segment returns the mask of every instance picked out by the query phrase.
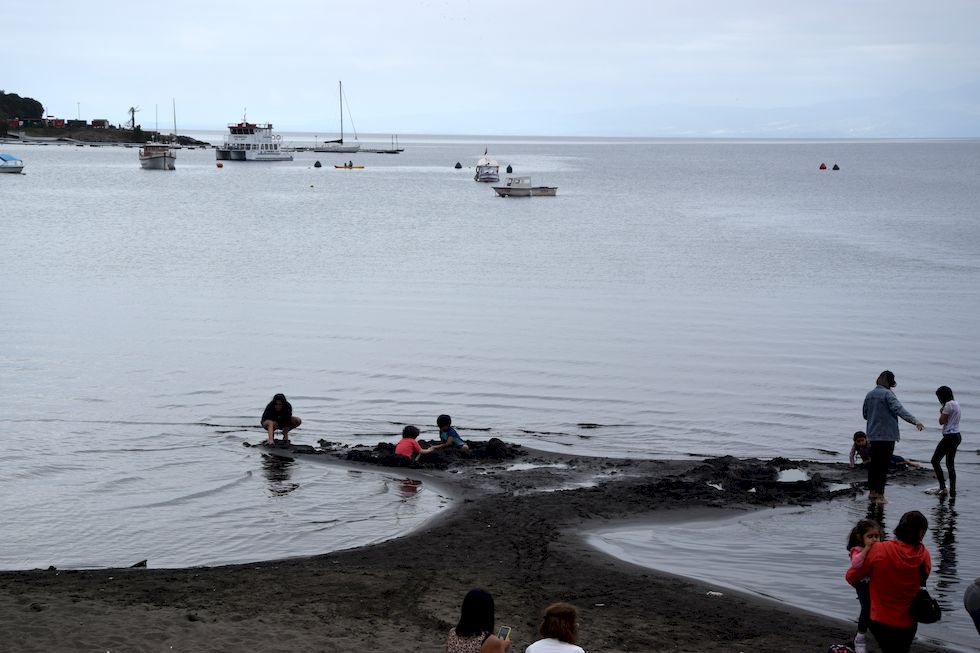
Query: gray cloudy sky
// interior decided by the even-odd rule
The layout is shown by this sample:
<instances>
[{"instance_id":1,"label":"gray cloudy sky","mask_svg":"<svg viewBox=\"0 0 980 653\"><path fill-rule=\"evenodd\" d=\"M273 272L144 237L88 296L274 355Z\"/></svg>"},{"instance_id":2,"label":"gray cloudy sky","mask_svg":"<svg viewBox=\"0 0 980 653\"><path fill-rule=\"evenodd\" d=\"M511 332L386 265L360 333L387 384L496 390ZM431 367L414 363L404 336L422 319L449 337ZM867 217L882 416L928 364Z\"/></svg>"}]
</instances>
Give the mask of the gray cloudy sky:
<instances>
[{"instance_id":1,"label":"gray cloudy sky","mask_svg":"<svg viewBox=\"0 0 980 653\"><path fill-rule=\"evenodd\" d=\"M7 14L4 41L8 64L0 75L0 89L41 100L50 115L125 122L130 105L142 107L137 117L144 127L171 125L171 99L176 99L178 127L220 130L246 113L252 121L272 121L280 130L336 131L338 124L337 80L342 80L358 132L660 136L980 136L980 0L816 0L632 0L578 1L334 0L118 2L79 3L60 0Z\"/></svg>"}]
</instances>

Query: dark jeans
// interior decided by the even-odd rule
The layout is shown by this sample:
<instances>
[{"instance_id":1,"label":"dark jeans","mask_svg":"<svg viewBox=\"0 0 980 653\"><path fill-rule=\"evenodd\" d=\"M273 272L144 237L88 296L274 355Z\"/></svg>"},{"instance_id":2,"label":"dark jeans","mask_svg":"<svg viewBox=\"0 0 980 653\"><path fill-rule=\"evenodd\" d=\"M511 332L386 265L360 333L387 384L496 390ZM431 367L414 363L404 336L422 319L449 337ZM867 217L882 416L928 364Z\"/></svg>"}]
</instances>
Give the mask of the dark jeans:
<instances>
[{"instance_id":1,"label":"dark jeans","mask_svg":"<svg viewBox=\"0 0 980 653\"><path fill-rule=\"evenodd\" d=\"M958 433L944 435L936 448L933 456L931 460L936 476L939 481L941 490L946 488L945 479L940 464L944 456L946 459L946 463L949 474L949 487L955 491L956 483L956 478L954 462L956 452L962 441L962 436Z\"/></svg>"},{"instance_id":2,"label":"dark jeans","mask_svg":"<svg viewBox=\"0 0 980 653\"><path fill-rule=\"evenodd\" d=\"M870 444L870 453L871 459L868 465L868 486L870 491L883 494L886 482L888 466L894 451L895 441L872 441Z\"/></svg>"},{"instance_id":3,"label":"dark jeans","mask_svg":"<svg viewBox=\"0 0 980 653\"><path fill-rule=\"evenodd\" d=\"M870 597L869 582L866 580L861 580L855 588L861 609L857 626L858 633L865 633L868 631L870 619Z\"/></svg>"},{"instance_id":4,"label":"dark jeans","mask_svg":"<svg viewBox=\"0 0 980 653\"><path fill-rule=\"evenodd\" d=\"M883 653L907 653L909 652L917 630L917 624L907 628L902 628L890 626L879 622L871 621L869 627L872 634L877 642L879 647Z\"/></svg>"}]
</instances>

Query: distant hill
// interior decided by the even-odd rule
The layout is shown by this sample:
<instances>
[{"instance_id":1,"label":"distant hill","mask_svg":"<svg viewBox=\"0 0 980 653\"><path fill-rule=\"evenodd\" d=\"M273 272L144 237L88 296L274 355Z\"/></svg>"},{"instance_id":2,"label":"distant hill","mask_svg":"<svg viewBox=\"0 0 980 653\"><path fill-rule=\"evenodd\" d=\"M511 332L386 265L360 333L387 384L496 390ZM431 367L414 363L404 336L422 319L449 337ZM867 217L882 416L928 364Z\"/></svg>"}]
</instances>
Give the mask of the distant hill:
<instances>
[{"instance_id":1,"label":"distant hill","mask_svg":"<svg viewBox=\"0 0 980 653\"><path fill-rule=\"evenodd\" d=\"M16 94L9 94L0 89L0 119L5 120L10 118L31 119L38 119L43 117L44 108L42 104L33 98L26 97L22 97Z\"/></svg>"}]
</instances>

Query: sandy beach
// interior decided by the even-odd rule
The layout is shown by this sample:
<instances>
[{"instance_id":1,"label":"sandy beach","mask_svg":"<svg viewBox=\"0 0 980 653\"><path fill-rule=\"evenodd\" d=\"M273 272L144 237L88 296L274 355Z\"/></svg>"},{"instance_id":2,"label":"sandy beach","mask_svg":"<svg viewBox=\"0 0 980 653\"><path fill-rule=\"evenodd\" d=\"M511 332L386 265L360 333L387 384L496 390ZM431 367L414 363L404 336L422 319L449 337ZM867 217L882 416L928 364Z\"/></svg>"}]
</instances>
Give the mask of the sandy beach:
<instances>
[{"instance_id":1,"label":"sandy beach","mask_svg":"<svg viewBox=\"0 0 980 653\"><path fill-rule=\"evenodd\" d=\"M709 585L619 562L585 544L586 531L628 520L656 520L703 508L741 511L829 500L828 484L861 480L864 474L842 465L801 461L722 458L684 461L636 460L579 457L531 450L493 440L476 445L471 457L447 457L402 469L406 477L448 489L456 504L413 534L376 545L306 558L221 567L168 570L137 568L83 571L47 570L0 572L0 641L9 652L98 651L155 651L289 653L348 651L444 651L446 632L455 623L463 595L474 586L488 589L495 596L497 623L513 626L511 651L521 651L535 639L539 613L550 601L569 601L581 609L581 644L588 652L665 651L677 652L824 651L830 643L850 641L854 625L727 590L720 597L708 595ZM310 447L275 448L276 454L319 463L362 466L399 464L385 447L352 449L328 445L324 451ZM778 470L801 467L809 471L809 481L777 483ZM721 479L729 491L721 492L707 484ZM918 643L913 651L942 650Z\"/></svg>"}]
</instances>

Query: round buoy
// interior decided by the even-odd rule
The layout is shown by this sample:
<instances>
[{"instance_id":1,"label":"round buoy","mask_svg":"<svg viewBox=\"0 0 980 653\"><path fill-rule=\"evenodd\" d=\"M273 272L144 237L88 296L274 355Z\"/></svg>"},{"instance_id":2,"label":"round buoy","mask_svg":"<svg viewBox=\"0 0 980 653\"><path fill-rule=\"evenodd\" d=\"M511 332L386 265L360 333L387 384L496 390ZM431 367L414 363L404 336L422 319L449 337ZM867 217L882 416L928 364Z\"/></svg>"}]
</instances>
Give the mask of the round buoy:
<instances>
[{"instance_id":1,"label":"round buoy","mask_svg":"<svg viewBox=\"0 0 980 653\"><path fill-rule=\"evenodd\" d=\"M835 163L832 168L832 170L836 171L840 170L839 165Z\"/></svg>"},{"instance_id":2,"label":"round buoy","mask_svg":"<svg viewBox=\"0 0 980 653\"><path fill-rule=\"evenodd\" d=\"M510 165L508 165L506 169L506 172L509 174L513 172L512 166Z\"/></svg>"},{"instance_id":3,"label":"round buoy","mask_svg":"<svg viewBox=\"0 0 980 653\"><path fill-rule=\"evenodd\" d=\"M320 161L318 160L314 163L314 167L317 168L323 167Z\"/></svg>"},{"instance_id":4,"label":"round buoy","mask_svg":"<svg viewBox=\"0 0 980 653\"><path fill-rule=\"evenodd\" d=\"M461 163L459 162L457 162L454 167L456 168L454 169L461 169L462 167Z\"/></svg>"},{"instance_id":5,"label":"round buoy","mask_svg":"<svg viewBox=\"0 0 980 653\"><path fill-rule=\"evenodd\" d=\"M826 170L827 168L826 164L822 162L819 167L820 170Z\"/></svg>"},{"instance_id":6,"label":"round buoy","mask_svg":"<svg viewBox=\"0 0 980 653\"><path fill-rule=\"evenodd\" d=\"M219 168L223 168L223 163L221 163L220 161L216 163L216 167Z\"/></svg>"}]
</instances>

